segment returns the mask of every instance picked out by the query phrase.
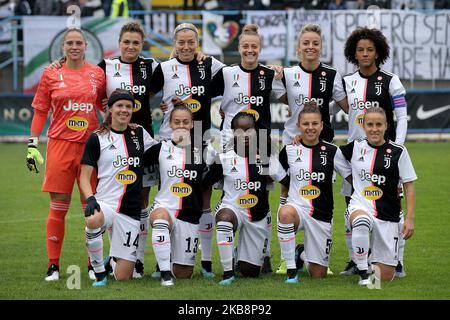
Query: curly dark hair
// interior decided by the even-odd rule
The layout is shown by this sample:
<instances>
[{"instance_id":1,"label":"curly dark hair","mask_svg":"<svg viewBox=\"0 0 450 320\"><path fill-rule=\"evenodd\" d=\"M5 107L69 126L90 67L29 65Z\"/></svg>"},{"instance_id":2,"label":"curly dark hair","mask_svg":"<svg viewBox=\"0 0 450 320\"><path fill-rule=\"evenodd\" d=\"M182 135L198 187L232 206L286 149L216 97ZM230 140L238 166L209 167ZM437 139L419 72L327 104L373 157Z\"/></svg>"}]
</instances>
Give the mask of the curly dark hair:
<instances>
[{"instance_id":1,"label":"curly dark hair","mask_svg":"<svg viewBox=\"0 0 450 320\"><path fill-rule=\"evenodd\" d=\"M376 60L376 65L378 66L386 62L390 55L390 48L388 42L386 38L380 30L376 29L372 29L365 27L360 27L353 31L347 39L345 44L344 53L347 61L357 66L358 62L355 57L357 44L361 40L367 39L373 42L375 46L378 57Z\"/></svg>"}]
</instances>

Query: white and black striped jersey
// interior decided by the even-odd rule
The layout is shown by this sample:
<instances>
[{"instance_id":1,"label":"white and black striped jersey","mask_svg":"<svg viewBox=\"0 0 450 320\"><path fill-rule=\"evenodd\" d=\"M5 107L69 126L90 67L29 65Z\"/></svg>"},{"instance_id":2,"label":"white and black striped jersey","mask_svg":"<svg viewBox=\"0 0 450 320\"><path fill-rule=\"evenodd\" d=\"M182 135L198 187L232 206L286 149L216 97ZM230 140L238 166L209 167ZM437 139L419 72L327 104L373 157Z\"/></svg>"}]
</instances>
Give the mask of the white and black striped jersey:
<instances>
[{"instance_id":1,"label":"white and black striped jersey","mask_svg":"<svg viewBox=\"0 0 450 320\"><path fill-rule=\"evenodd\" d=\"M176 211L175 216L180 220L195 224L198 224L202 211L203 202L202 193L202 180L206 165L202 158L202 150L192 146L182 147L178 146L171 140L166 140L155 145L145 153L145 165L159 164L160 176L160 188L155 197L155 201L162 205L165 209Z\"/></svg>"},{"instance_id":2,"label":"white and black striped jersey","mask_svg":"<svg viewBox=\"0 0 450 320\"><path fill-rule=\"evenodd\" d=\"M211 128L211 115L210 111L211 103L211 92L210 94L211 78L225 65L213 57L209 57L200 63L195 59L188 63L182 62L177 57L161 63L156 69L152 79L151 88L152 92L156 94L163 89L163 102L168 106L168 110L164 114L164 118L160 130L160 137L164 140L170 139L172 130L169 126L169 118L173 106L171 101L173 97L177 97L186 102L192 110L194 117L194 121L202 121L202 134Z\"/></svg>"},{"instance_id":3,"label":"white and black striped jersey","mask_svg":"<svg viewBox=\"0 0 450 320\"><path fill-rule=\"evenodd\" d=\"M400 114L406 115L406 102L405 97L406 91L397 75L393 74L379 68L375 73L368 77L361 74L359 70L356 71L343 77L344 84L344 88L347 94L349 109L348 115L349 131L348 142L358 139L364 139L366 136L363 127L363 118L367 109L375 106L383 108L386 113L388 127L385 138L388 140L396 141L396 128L394 124L394 112L398 119ZM406 126L402 133L403 137L402 142L406 136Z\"/></svg>"},{"instance_id":4,"label":"white and black striped jersey","mask_svg":"<svg viewBox=\"0 0 450 320\"><path fill-rule=\"evenodd\" d=\"M332 186L334 169L344 178L348 177L352 173L346 160L337 146L322 140L316 146L307 146L302 143L299 145L286 145L281 151L279 156L280 162L288 172L290 177L288 200L300 206L314 218L321 221L328 222L332 222L334 204Z\"/></svg>"},{"instance_id":5,"label":"white and black striped jersey","mask_svg":"<svg viewBox=\"0 0 450 320\"><path fill-rule=\"evenodd\" d=\"M150 82L153 73L158 64L156 60L149 58L138 57L136 61L132 63L123 62L119 57L109 59L105 59L98 65L104 70L106 77L106 91L108 98L115 89L125 89L131 92L135 98L135 102L131 122L143 126L153 137L152 121L149 94L150 94Z\"/></svg>"},{"instance_id":6,"label":"white and black striped jersey","mask_svg":"<svg viewBox=\"0 0 450 320\"><path fill-rule=\"evenodd\" d=\"M141 200L142 180L144 160L144 152L157 142L140 126L136 129L131 129L128 127L125 131L119 132L112 129L107 133L101 135L99 131L93 132L87 141L81 163L96 168L98 181L95 195L96 199L106 202L116 209L116 211L129 216L137 220L140 220L141 206Z\"/></svg>"},{"instance_id":7,"label":"white and black striped jersey","mask_svg":"<svg viewBox=\"0 0 450 320\"><path fill-rule=\"evenodd\" d=\"M351 197L351 201L355 201L369 210L376 217L382 220L395 222L399 222L401 210L401 200L398 195L398 185L400 180L404 183L416 180L417 178L410 158L406 148L402 146L389 141L380 146L371 146L365 138L364 140L356 140L344 146L340 147L344 156L351 166L354 192Z\"/></svg>"},{"instance_id":8,"label":"white and black striped jersey","mask_svg":"<svg viewBox=\"0 0 450 320\"><path fill-rule=\"evenodd\" d=\"M340 101L347 97L343 88L342 78L338 71L334 68L325 64L321 63L313 72L304 69L301 64L284 69L284 76L282 80L287 92L287 97L291 115L285 125L285 129L283 133L283 142L285 145L291 143L294 137L299 134L297 126L298 118L300 112L303 108L304 102L315 101L320 109L324 126L320 138L325 141L332 142L334 137L334 131L331 127L329 105L331 100Z\"/></svg>"},{"instance_id":9,"label":"white and black striped jersey","mask_svg":"<svg viewBox=\"0 0 450 320\"><path fill-rule=\"evenodd\" d=\"M204 179L204 187L212 186L212 185L223 178L223 192L221 203L225 204L245 210L250 221L258 221L266 217L270 210L267 187L269 177L276 181L282 181L286 176L286 172L281 165L276 157L270 157L270 160L263 163L258 155L253 160L239 155L232 149L224 153L218 154L216 159L207 172Z\"/></svg>"},{"instance_id":10,"label":"white and black striped jersey","mask_svg":"<svg viewBox=\"0 0 450 320\"><path fill-rule=\"evenodd\" d=\"M220 70L214 78L212 87L214 96L222 96L221 108L225 114L224 118L221 125L221 130L226 130L231 129L231 122L234 116L241 111L245 111L253 113L256 118L256 129L267 129L269 135L271 126L270 98L273 93L275 99L279 99L284 93L284 89L282 82L274 79L275 71L259 63L258 67L252 70L246 70L240 63L239 65L227 66Z\"/></svg>"}]
</instances>

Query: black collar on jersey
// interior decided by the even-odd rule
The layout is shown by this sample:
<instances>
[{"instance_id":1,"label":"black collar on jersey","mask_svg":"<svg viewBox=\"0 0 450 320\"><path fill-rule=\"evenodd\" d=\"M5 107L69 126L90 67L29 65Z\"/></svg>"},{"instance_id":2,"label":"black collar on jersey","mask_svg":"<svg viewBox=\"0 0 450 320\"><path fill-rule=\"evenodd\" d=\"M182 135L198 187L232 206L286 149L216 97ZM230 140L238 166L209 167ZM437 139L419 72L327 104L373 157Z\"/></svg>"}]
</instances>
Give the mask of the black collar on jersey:
<instances>
[{"instance_id":1,"label":"black collar on jersey","mask_svg":"<svg viewBox=\"0 0 450 320\"><path fill-rule=\"evenodd\" d=\"M138 56L136 60L132 62L126 62L122 60L121 56L119 56L118 59L121 63L126 64L133 64L139 61L141 57L142 56Z\"/></svg>"},{"instance_id":2,"label":"black collar on jersey","mask_svg":"<svg viewBox=\"0 0 450 320\"><path fill-rule=\"evenodd\" d=\"M196 55L195 55L193 60L192 60L188 62L184 62L179 59L179 57L174 58L181 64L186 65L192 65L196 64L197 60L196 59Z\"/></svg>"},{"instance_id":3,"label":"black collar on jersey","mask_svg":"<svg viewBox=\"0 0 450 320\"><path fill-rule=\"evenodd\" d=\"M130 93L115 93L113 92L108 101L108 106L110 107L116 102L120 100L126 100L130 101L134 106L134 99L132 94Z\"/></svg>"},{"instance_id":4,"label":"black collar on jersey","mask_svg":"<svg viewBox=\"0 0 450 320\"><path fill-rule=\"evenodd\" d=\"M239 63L239 67L240 67L242 71L249 73L253 72L259 69L260 65L259 62L256 68L251 70L244 68L241 63Z\"/></svg>"},{"instance_id":5,"label":"black collar on jersey","mask_svg":"<svg viewBox=\"0 0 450 320\"><path fill-rule=\"evenodd\" d=\"M303 141L302 139L300 142L304 147L312 149L316 147L316 146L320 144L321 140L318 140L320 141L316 144L312 146L306 145Z\"/></svg>"},{"instance_id":6,"label":"black collar on jersey","mask_svg":"<svg viewBox=\"0 0 450 320\"><path fill-rule=\"evenodd\" d=\"M377 67L376 71L370 75L369 76L363 75L360 70L359 68L358 71L358 72L361 77L365 79L369 79L370 78L376 74L381 70L379 69L381 68Z\"/></svg>"},{"instance_id":7,"label":"black collar on jersey","mask_svg":"<svg viewBox=\"0 0 450 320\"><path fill-rule=\"evenodd\" d=\"M114 128L110 128L110 131L115 133L118 134L122 134L126 132L129 128L128 126L126 129L121 131L113 129Z\"/></svg>"},{"instance_id":8,"label":"black collar on jersey","mask_svg":"<svg viewBox=\"0 0 450 320\"><path fill-rule=\"evenodd\" d=\"M315 69L312 71L307 70L302 66L301 62L298 64L299 66L304 72L309 73L310 73L310 74L315 72L317 70L323 65L321 64L323 63L319 62L319 66Z\"/></svg>"},{"instance_id":9,"label":"black collar on jersey","mask_svg":"<svg viewBox=\"0 0 450 320\"><path fill-rule=\"evenodd\" d=\"M368 145L374 149L382 149L388 142L389 141L385 141L382 145L378 146L376 146L370 143L366 137L367 143Z\"/></svg>"}]
</instances>

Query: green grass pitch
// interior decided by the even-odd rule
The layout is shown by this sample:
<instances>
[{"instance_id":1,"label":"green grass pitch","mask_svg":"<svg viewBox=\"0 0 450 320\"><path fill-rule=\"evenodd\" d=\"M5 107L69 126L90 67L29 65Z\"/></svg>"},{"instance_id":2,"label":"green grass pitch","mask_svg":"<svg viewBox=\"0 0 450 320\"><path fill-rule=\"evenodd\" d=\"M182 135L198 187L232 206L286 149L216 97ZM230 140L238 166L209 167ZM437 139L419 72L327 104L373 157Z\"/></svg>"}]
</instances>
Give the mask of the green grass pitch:
<instances>
[{"instance_id":1,"label":"green grass pitch","mask_svg":"<svg viewBox=\"0 0 450 320\"><path fill-rule=\"evenodd\" d=\"M213 268L216 274L215 279L203 279L199 273L199 254L193 280L177 280L175 286L170 288L162 288L158 281L150 277L156 261L148 244L145 259L145 275L144 279L121 283L111 280L105 288L92 288L87 275L86 264L87 258L84 237L84 220L76 186L73 195L71 208L66 218L66 228L61 260L61 278L60 282L46 283L43 278L47 268L45 241L45 227L49 203L49 195L40 191L43 173L35 174L28 171L25 164L26 144L0 144L1 157L0 168L2 184L0 195L0 299L173 299L177 300L234 299L290 300L317 299L450 299L450 272L450 238L447 233L450 228L450 143L407 143L419 179L416 183L416 210L415 233L412 239L407 241L405 258L407 277L381 284L381 290L371 290L357 286L358 277L343 277L338 275L347 262L347 252L345 247L343 221L344 199L339 195L340 177L335 185L335 206L333 244L330 267L334 274L323 280L314 280L303 274L298 286L286 285L283 276L274 275L251 279L238 278L232 286L222 287L218 285L222 271L219 260L217 247L213 246ZM71 289L67 288L67 269L71 264L81 267L81 289ZM273 268L276 269L280 259L280 252L276 234L276 218L273 214L272 257ZM271 195L271 208L274 213L278 205L279 191L278 187ZM214 191L212 203L216 204L219 194ZM45 144L39 149L45 153ZM304 236L300 232L298 242ZM108 248L106 240L105 256ZM155 197L152 191L151 200Z\"/></svg>"}]
</instances>

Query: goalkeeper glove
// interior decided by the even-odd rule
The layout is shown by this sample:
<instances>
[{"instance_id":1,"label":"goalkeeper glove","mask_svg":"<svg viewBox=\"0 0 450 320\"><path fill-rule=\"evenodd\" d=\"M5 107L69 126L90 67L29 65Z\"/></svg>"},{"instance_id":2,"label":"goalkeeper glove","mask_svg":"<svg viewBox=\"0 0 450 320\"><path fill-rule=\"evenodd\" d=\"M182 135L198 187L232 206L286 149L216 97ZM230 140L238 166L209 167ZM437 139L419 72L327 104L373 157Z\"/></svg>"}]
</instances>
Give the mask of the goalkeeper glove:
<instances>
[{"instance_id":1,"label":"goalkeeper glove","mask_svg":"<svg viewBox=\"0 0 450 320\"><path fill-rule=\"evenodd\" d=\"M100 206L96 200L95 196L91 196L86 199L87 203L85 210L85 217L88 217L94 214L95 212L95 210L100 211Z\"/></svg>"},{"instance_id":2,"label":"goalkeeper glove","mask_svg":"<svg viewBox=\"0 0 450 320\"><path fill-rule=\"evenodd\" d=\"M30 137L28 143L28 147L26 159L27 161L27 166L30 171L35 171L33 172L38 173L39 171L36 166L36 162L40 164L41 166L44 162L44 160L42 156L37 147L38 147L38 137Z\"/></svg>"}]
</instances>

